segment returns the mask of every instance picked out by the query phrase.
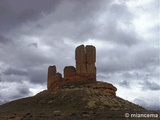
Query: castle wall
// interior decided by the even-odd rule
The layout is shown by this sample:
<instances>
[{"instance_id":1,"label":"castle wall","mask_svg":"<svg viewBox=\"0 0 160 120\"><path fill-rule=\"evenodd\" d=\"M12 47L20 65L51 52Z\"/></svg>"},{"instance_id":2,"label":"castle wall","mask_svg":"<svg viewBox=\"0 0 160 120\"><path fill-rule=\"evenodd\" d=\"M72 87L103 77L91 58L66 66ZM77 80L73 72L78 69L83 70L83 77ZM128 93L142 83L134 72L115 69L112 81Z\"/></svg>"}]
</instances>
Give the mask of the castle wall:
<instances>
[{"instance_id":1,"label":"castle wall","mask_svg":"<svg viewBox=\"0 0 160 120\"><path fill-rule=\"evenodd\" d=\"M76 70L74 66L66 66L64 69L64 79L70 78L71 77L76 76Z\"/></svg>"},{"instance_id":2,"label":"castle wall","mask_svg":"<svg viewBox=\"0 0 160 120\"><path fill-rule=\"evenodd\" d=\"M87 73L90 75L96 76L96 69L95 65L96 59L96 50L94 46L88 45L86 47L86 62L87 66L86 64L87 68Z\"/></svg>"},{"instance_id":3,"label":"castle wall","mask_svg":"<svg viewBox=\"0 0 160 120\"><path fill-rule=\"evenodd\" d=\"M55 76L56 72L56 66L55 65L53 66L49 66L48 69L48 77L47 88L49 88L49 87L54 80L53 77Z\"/></svg>"},{"instance_id":4,"label":"castle wall","mask_svg":"<svg viewBox=\"0 0 160 120\"><path fill-rule=\"evenodd\" d=\"M85 74L87 73L86 60L85 48L84 45L79 46L77 47L75 52L76 66L76 73L80 75Z\"/></svg>"}]
</instances>

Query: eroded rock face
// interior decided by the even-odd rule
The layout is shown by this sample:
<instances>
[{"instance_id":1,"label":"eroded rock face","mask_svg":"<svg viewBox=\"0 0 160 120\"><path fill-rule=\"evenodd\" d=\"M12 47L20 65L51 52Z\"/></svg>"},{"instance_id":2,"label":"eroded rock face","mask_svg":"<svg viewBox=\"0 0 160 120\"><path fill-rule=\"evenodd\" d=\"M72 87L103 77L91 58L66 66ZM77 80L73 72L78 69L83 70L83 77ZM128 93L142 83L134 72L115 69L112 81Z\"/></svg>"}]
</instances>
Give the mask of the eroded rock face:
<instances>
[{"instance_id":1,"label":"eroded rock face","mask_svg":"<svg viewBox=\"0 0 160 120\"><path fill-rule=\"evenodd\" d=\"M117 88L112 85L113 84L101 82L96 82L98 83L95 83L87 85L85 86L95 89L99 89L108 93L112 95L116 96L116 94Z\"/></svg>"},{"instance_id":2,"label":"eroded rock face","mask_svg":"<svg viewBox=\"0 0 160 120\"><path fill-rule=\"evenodd\" d=\"M65 84L76 83L77 85L77 82L96 82L96 68L95 64L96 60L96 49L95 47L91 45L87 45L86 47L83 45L81 45L76 48L75 52L76 68L73 66L66 66L64 69L64 78L62 78L62 75L56 71L56 66L49 66L48 71L48 90L62 89L61 88L61 86L65 86ZM111 84L106 83L100 84L98 82L94 84L90 84L89 86L83 86L85 87L89 87L95 89L100 89L105 91L113 95L116 95L116 91L117 89Z\"/></svg>"}]
</instances>

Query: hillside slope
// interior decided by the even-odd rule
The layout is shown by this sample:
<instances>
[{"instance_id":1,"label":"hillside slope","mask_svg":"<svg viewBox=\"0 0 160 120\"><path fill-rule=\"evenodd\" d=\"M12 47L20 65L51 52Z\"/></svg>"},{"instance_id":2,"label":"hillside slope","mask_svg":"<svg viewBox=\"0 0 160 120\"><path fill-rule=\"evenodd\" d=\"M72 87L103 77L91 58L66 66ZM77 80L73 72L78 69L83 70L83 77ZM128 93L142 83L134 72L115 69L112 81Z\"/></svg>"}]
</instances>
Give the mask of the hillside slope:
<instances>
[{"instance_id":1,"label":"hillside slope","mask_svg":"<svg viewBox=\"0 0 160 120\"><path fill-rule=\"evenodd\" d=\"M51 91L47 90L43 91L32 97L25 98L13 101L0 106L0 116L5 118L18 115L19 117L20 118L27 119L27 117L30 117L30 119L37 118L38 116L39 119L45 117L49 119L50 118L58 118L66 120L67 119L86 119L91 118L95 119L116 118L125 118L124 114L127 112L140 111L146 112L146 110L140 106L137 105L123 99L119 97L111 95L104 91L97 89L87 88L83 88L70 86L70 88L67 88L55 91Z\"/></svg>"}]
</instances>

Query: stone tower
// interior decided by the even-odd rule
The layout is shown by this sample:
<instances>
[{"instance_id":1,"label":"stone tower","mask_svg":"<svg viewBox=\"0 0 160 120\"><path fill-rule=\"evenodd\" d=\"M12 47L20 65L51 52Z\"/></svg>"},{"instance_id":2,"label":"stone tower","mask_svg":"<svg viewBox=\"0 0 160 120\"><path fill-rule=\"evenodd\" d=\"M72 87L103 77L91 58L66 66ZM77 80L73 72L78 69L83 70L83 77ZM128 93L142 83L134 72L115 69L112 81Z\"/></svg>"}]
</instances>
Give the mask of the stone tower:
<instances>
[{"instance_id":1,"label":"stone tower","mask_svg":"<svg viewBox=\"0 0 160 120\"><path fill-rule=\"evenodd\" d=\"M62 75L61 73L56 72L56 66L55 65L53 66L49 66L48 69L48 78L47 87L48 89L53 85L51 84L55 83L59 82L63 80Z\"/></svg>"},{"instance_id":2,"label":"stone tower","mask_svg":"<svg viewBox=\"0 0 160 120\"><path fill-rule=\"evenodd\" d=\"M79 46L77 47L75 52L76 66L76 73L79 75L83 75L87 74L86 58L86 54L84 45Z\"/></svg>"},{"instance_id":3,"label":"stone tower","mask_svg":"<svg viewBox=\"0 0 160 120\"><path fill-rule=\"evenodd\" d=\"M48 75L47 88L49 88L49 87L53 81L53 77L55 76L56 72L56 66L55 65L53 66L49 66L48 69Z\"/></svg>"},{"instance_id":4,"label":"stone tower","mask_svg":"<svg viewBox=\"0 0 160 120\"><path fill-rule=\"evenodd\" d=\"M76 66L76 71L77 75L84 76L92 76L96 77L96 69L95 65L96 59L96 51L95 47L91 45L87 45L86 47L83 45L81 45L77 47L75 52Z\"/></svg>"},{"instance_id":5,"label":"stone tower","mask_svg":"<svg viewBox=\"0 0 160 120\"><path fill-rule=\"evenodd\" d=\"M117 88L111 84L109 83L100 82L96 80L96 68L95 64L96 60L96 49L94 46L90 45L84 46L85 45L81 45L76 48L75 53L76 67L72 66L65 66L64 69L64 76L62 79L62 74L57 72L56 70L56 66L49 66L48 71L48 82L47 84L48 90L57 90L62 89L60 90L67 89L75 89L75 87L80 86L82 87L78 87L78 89L85 88L99 89L106 92L111 95L115 96ZM77 91L77 88L76 89Z\"/></svg>"},{"instance_id":6,"label":"stone tower","mask_svg":"<svg viewBox=\"0 0 160 120\"><path fill-rule=\"evenodd\" d=\"M81 45L77 47L75 51L76 67L76 68L73 66L66 66L64 69L64 78L62 78L62 74L57 72L55 64L54 66L49 66L48 69L48 79L47 86L48 90L53 89L51 88L56 88L59 84L63 84L69 82L86 81L96 81L96 69L95 65L96 59L96 49L95 47L91 45L87 45L86 47L83 45Z\"/></svg>"}]
</instances>

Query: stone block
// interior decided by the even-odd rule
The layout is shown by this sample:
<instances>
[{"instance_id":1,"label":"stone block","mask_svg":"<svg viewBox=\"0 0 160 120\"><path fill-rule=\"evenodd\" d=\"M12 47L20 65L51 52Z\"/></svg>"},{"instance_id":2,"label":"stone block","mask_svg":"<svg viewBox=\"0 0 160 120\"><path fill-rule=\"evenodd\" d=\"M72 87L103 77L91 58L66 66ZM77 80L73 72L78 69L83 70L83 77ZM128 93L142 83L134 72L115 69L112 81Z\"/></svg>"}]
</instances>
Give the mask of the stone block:
<instances>
[{"instance_id":1,"label":"stone block","mask_svg":"<svg viewBox=\"0 0 160 120\"><path fill-rule=\"evenodd\" d=\"M86 64L86 58L84 45L81 45L77 47L75 53L76 64Z\"/></svg>"},{"instance_id":2,"label":"stone block","mask_svg":"<svg viewBox=\"0 0 160 120\"><path fill-rule=\"evenodd\" d=\"M86 60L87 64L95 64L96 60L96 48L95 47L91 45L87 45L86 48Z\"/></svg>"},{"instance_id":3,"label":"stone block","mask_svg":"<svg viewBox=\"0 0 160 120\"><path fill-rule=\"evenodd\" d=\"M66 66L64 69L64 79L75 76L76 74L76 70L74 66Z\"/></svg>"},{"instance_id":4,"label":"stone block","mask_svg":"<svg viewBox=\"0 0 160 120\"><path fill-rule=\"evenodd\" d=\"M87 67L87 72L89 75L94 74L92 75L96 75L96 68L94 64L88 64Z\"/></svg>"},{"instance_id":5,"label":"stone block","mask_svg":"<svg viewBox=\"0 0 160 120\"><path fill-rule=\"evenodd\" d=\"M63 77L62 79L62 74L60 73L56 73L53 77L53 81L56 82L58 82L62 81Z\"/></svg>"},{"instance_id":6,"label":"stone block","mask_svg":"<svg viewBox=\"0 0 160 120\"><path fill-rule=\"evenodd\" d=\"M79 65L80 64L76 65L76 71L77 75L82 75L87 74L87 69L86 65L83 64Z\"/></svg>"}]
</instances>

